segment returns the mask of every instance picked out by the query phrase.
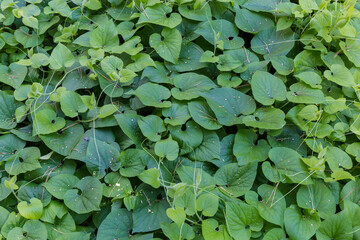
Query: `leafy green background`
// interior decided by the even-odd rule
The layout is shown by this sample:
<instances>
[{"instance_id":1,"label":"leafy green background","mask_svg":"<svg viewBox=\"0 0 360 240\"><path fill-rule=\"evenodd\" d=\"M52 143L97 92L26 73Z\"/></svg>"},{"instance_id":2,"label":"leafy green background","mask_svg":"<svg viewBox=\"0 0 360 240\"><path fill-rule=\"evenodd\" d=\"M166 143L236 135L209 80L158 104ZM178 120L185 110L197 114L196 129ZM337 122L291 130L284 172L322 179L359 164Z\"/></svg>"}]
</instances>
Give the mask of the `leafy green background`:
<instances>
[{"instance_id":1,"label":"leafy green background","mask_svg":"<svg viewBox=\"0 0 360 240\"><path fill-rule=\"evenodd\" d=\"M355 0L72 0L0 0L0 239L65 240L185 239L206 240L251 239L255 240L360 239L360 69L360 2Z\"/></svg>"}]
</instances>

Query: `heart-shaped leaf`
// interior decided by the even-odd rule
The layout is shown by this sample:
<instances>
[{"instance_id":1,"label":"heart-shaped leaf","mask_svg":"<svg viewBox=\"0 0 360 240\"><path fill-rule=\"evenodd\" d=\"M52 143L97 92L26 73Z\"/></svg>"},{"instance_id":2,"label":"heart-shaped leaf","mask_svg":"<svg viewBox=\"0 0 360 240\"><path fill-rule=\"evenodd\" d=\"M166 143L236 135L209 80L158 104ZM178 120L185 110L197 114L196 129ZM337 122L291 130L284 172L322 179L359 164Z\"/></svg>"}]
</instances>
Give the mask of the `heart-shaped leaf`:
<instances>
[{"instance_id":1,"label":"heart-shaped leaf","mask_svg":"<svg viewBox=\"0 0 360 240\"><path fill-rule=\"evenodd\" d=\"M253 99L249 96L239 91L229 88L218 88L202 94L211 108L215 114L217 118L219 123L224 125L229 126L237 124L242 123L241 118L239 118L242 114L247 115L253 113L255 110L255 103Z\"/></svg>"},{"instance_id":2,"label":"heart-shaped leaf","mask_svg":"<svg viewBox=\"0 0 360 240\"><path fill-rule=\"evenodd\" d=\"M169 160L172 161L176 159L178 157L179 147L178 143L175 141L170 137L170 138L163 140L158 141L155 145L154 150L155 150L155 154L162 158L165 157Z\"/></svg>"},{"instance_id":3,"label":"heart-shaped leaf","mask_svg":"<svg viewBox=\"0 0 360 240\"><path fill-rule=\"evenodd\" d=\"M30 200L30 204L29 204L25 201L20 202L17 207L19 211L19 212L24 218L31 219L40 219L41 216L43 212L43 207L42 203L39 199L35 198L31 198Z\"/></svg>"},{"instance_id":4,"label":"heart-shaped leaf","mask_svg":"<svg viewBox=\"0 0 360 240\"><path fill-rule=\"evenodd\" d=\"M4 65L0 65L0 82L4 83L14 88L14 89L18 89L21 85L25 78L27 74L27 67L15 63L11 63L8 67Z\"/></svg>"},{"instance_id":5,"label":"heart-shaped leaf","mask_svg":"<svg viewBox=\"0 0 360 240\"><path fill-rule=\"evenodd\" d=\"M170 101L166 101L164 100L168 99L171 95L170 91L166 88L160 85L152 83L146 83L137 88L134 92L134 90L127 92L127 94L131 94L137 96L144 105L148 106L152 106L160 108L166 108L171 106L171 102ZM156 95L152 94L156 92L157 93Z\"/></svg>"},{"instance_id":6,"label":"heart-shaped leaf","mask_svg":"<svg viewBox=\"0 0 360 240\"><path fill-rule=\"evenodd\" d=\"M251 86L254 97L257 101L264 105L271 105L276 101L274 100L280 101L284 101L286 98L286 89L285 85L282 81L282 80L266 72L258 71L254 73L254 74L251 81Z\"/></svg>"},{"instance_id":7,"label":"heart-shaped leaf","mask_svg":"<svg viewBox=\"0 0 360 240\"><path fill-rule=\"evenodd\" d=\"M60 43L53 49L53 50L50 56L50 68L51 68L55 70L59 70L64 68L68 68L72 66L74 64L75 60L74 56L73 55L69 49L64 45Z\"/></svg>"},{"instance_id":8,"label":"heart-shaped leaf","mask_svg":"<svg viewBox=\"0 0 360 240\"><path fill-rule=\"evenodd\" d=\"M99 180L90 176L88 176L80 180L76 185L75 184L76 189L70 189L65 192L64 197L64 202L67 207L77 213L80 214L88 213L88 212L100 210L100 204L102 197L102 186Z\"/></svg>"},{"instance_id":9,"label":"heart-shaped leaf","mask_svg":"<svg viewBox=\"0 0 360 240\"><path fill-rule=\"evenodd\" d=\"M152 34L150 37L149 42L151 47L155 49L156 52L165 60L171 62L171 63L176 64L180 54L182 38L180 32L176 29L174 29L164 28L161 33L161 35L156 33Z\"/></svg>"},{"instance_id":10,"label":"heart-shaped leaf","mask_svg":"<svg viewBox=\"0 0 360 240\"><path fill-rule=\"evenodd\" d=\"M174 77L173 81L176 88L172 88L171 91L172 95L175 99L182 100L191 100L191 99L199 97L201 93L216 87L216 86L208 77L194 73L184 73Z\"/></svg>"},{"instance_id":11,"label":"heart-shaped leaf","mask_svg":"<svg viewBox=\"0 0 360 240\"><path fill-rule=\"evenodd\" d=\"M10 94L4 91L0 91L0 106L1 104L0 113L0 128L3 129L13 129L17 125L15 115L16 109L21 106L23 105L16 101L15 101L14 97Z\"/></svg>"},{"instance_id":12,"label":"heart-shaped leaf","mask_svg":"<svg viewBox=\"0 0 360 240\"><path fill-rule=\"evenodd\" d=\"M56 112L52 109L51 108L47 108L39 111L35 113L35 117L33 125L33 130L34 134L49 134L57 131L63 128L66 124L66 122L64 118L58 117L56 116Z\"/></svg>"}]
</instances>

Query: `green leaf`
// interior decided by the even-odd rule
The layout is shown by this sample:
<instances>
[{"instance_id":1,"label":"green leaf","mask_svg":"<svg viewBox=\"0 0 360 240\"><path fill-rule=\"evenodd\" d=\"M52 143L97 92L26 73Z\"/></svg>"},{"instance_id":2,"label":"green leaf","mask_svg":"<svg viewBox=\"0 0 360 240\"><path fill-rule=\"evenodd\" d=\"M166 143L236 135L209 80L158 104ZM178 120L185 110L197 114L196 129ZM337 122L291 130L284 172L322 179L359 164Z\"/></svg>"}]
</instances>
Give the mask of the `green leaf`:
<instances>
[{"instance_id":1,"label":"green leaf","mask_svg":"<svg viewBox=\"0 0 360 240\"><path fill-rule=\"evenodd\" d=\"M360 67L360 63L359 59L360 53L360 48L358 44L355 39L349 39L351 38L347 39L346 38L345 42L341 41L340 42L339 44L343 52L346 56L356 67Z\"/></svg>"},{"instance_id":2,"label":"green leaf","mask_svg":"<svg viewBox=\"0 0 360 240\"><path fill-rule=\"evenodd\" d=\"M13 229L17 227L23 226L25 222L25 219L19 214L15 214L17 213L13 212L9 214L8 217L2 226L1 231L2 236L7 237L9 232Z\"/></svg>"},{"instance_id":3,"label":"green leaf","mask_svg":"<svg viewBox=\"0 0 360 240\"><path fill-rule=\"evenodd\" d=\"M163 101L167 99L171 96L170 92L167 88L157 84L151 83L147 83L142 85L135 90L136 91L132 90L126 93L129 94L134 95L138 97L143 104L147 106L151 106L161 108L167 108L171 106L171 102L169 101Z\"/></svg>"},{"instance_id":4,"label":"green leaf","mask_svg":"<svg viewBox=\"0 0 360 240\"><path fill-rule=\"evenodd\" d=\"M88 8L92 10L96 10L100 9L102 5L101 6L101 1L97 0L90 0L88 1L84 4L87 8Z\"/></svg>"},{"instance_id":5,"label":"green leaf","mask_svg":"<svg viewBox=\"0 0 360 240\"><path fill-rule=\"evenodd\" d=\"M306 239L310 239L314 235L316 231L319 227L321 223L320 217L317 214L310 211L302 210L298 207L294 205L292 205L285 210L284 221L285 227L287 232L291 238L295 240Z\"/></svg>"},{"instance_id":6,"label":"green leaf","mask_svg":"<svg viewBox=\"0 0 360 240\"><path fill-rule=\"evenodd\" d=\"M117 172L111 172L105 176L104 180L106 184L103 184L103 196L111 198L115 198L118 199L123 198L133 191L131 184L128 178L126 178L122 176Z\"/></svg>"},{"instance_id":7,"label":"green leaf","mask_svg":"<svg viewBox=\"0 0 360 240\"><path fill-rule=\"evenodd\" d=\"M321 77L316 73L311 71L306 71L295 75L295 77L309 85L313 88L320 88L320 85L322 81Z\"/></svg>"},{"instance_id":8,"label":"green leaf","mask_svg":"<svg viewBox=\"0 0 360 240\"><path fill-rule=\"evenodd\" d=\"M281 0L270 0L265 2L261 0L249 0L249 1L242 5L246 8L253 11L258 12L271 12L271 13L276 9L278 4L282 2ZM284 1L287 2L289 1Z\"/></svg>"},{"instance_id":9,"label":"green leaf","mask_svg":"<svg viewBox=\"0 0 360 240\"><path fill-rule=\"evenodd\" d=\"M287 75L291 74L294 70L294 60L285 56L284 56L278 55L280 56L270 56L270 60L272 65L279 74L283 75Z\"/></svg>"},{"instance_id":10,"label":"green leaf","mask_svg":"<svg viewBox=\"0 0 360 240\"><path fill-rule=\"evenodd\" d=\"M190 101L188 104L188 108L191 116L195 122L199 124L202 127L208 130L216 130L222 127L222 125L218 123L218 122L215 115L211 109L207 104L206 102L202 101Z\"/></svg>"},{"instance_id":11,"label":"green leaf","mask_svg":"<svg viewBox=\"0 0 360 240\"><path fill-rule=\"evenodd\" d=\"M65 17L71 17L72 13L71 9L70 8L67 4L65 0L53 0L49 2L49 6L57 13L61 13L59 14Z\"/></svg>"},{"instance_id":12,"label":"green leaf","mask_svg":"<svg viewBox=\"0 0 360 240\"><path fill-rule=\"evenodd\" d=\"M98 230L97 234L96 239L100 240L104 239L121 239L128 238L129 236L129 231L131 231L132 227L132 217L130 212L123 208L118 208L116 209L112 209L112 210L109 215L107 215L105 219L102 222Z\"/></svg>"},{"instance_id":13,"label":"green leaf","mask_svg":"<svg viewBox=\"0 0 360 240\"><path fill-rule=\"evenodd\" d=\"M126 53L132 56L131 59L135 61L140 60L139 62L144 65L146 64L146 60L151 59L148 54L142 53L138 53L143 49L143 45L140 43L141 39L139 36L135 36L130 39L124 43L118 46L117 45L113 46L111 52L117 54ZM149 63L151 66L151 61L148 61L148 65ZM134 66L130 67L133 68ZM136 64L139 65L141 65L140 64ZM138 71L140 70L135 70Z\"/></svg>"},{"instance_id":14,"label":"green leaf","mask_svg":"<svg viewBox=\"0 0 360 240\"><path fill-rule=\"evenodd\" d=\"M171 62L171 63L176 64L180 54L182 39L180 32L176 29L174 29L164 28L161 33L161 35L157 33L152 34L149 39L149 43L152 48L154 48L157 53L165 60Z\"/></svg>"},{"instance_id":15,"label":"green leaf","mask_svg":"<svg viewBox=\"0 0 360 240\"><path fill-rule=\"evenodd\" d=\"M214 53L208 50L206 51L202 54L202 55L200 59L200 63L201 62L215 63L219 61L219 57L215 56Z\"/></svg>"},{"instance_id":16,"label":"green leaf","mask_svg":"<svg viewBox=\"0 0 360 240\"><path fill-rule=\"evenodd\" d=\"M332 66L331 64L330 70L326 70L324 73L324 75L328 80L333 82L341 86L348 87L350 87L354 85L355 84L354 79L349 69L342 65L338 64L333 64Z\"/></svg>"},{"instance_id":17,"label":"green leaf","mask_svg":"<svg viewBox=\"0 0 360 240\"><path fill-rule=\"evenodd\" d=\"M64 235L64 233L74 232L76 230L76 226L73 218L70 214L69 212L62 217L58 219L57 220L54 224L46 224L47 229L49 238L52 239L56 239L59 237L65 236ZM61 232L63 233L59 233L59 231Z\"/></svg>"},{"instance_id":18,"label":"green leaf","mask_svg":"<svg viewBox=\"0 0 360 240\"><path fill-rule=\"evenodd\" d=\"M274 25L272 19L263 14L252 12L246 9L236 9L236 15L235 20L236 26L240 29L245 32L253 33L257 33L266 28L273 27Z\"/></svg>"},{"instance_id":19,"label":"green leaf","mask_svg":"<svg viewBox=\"0 0 360 240\"><path fill-rule=\"evenodd\" d=\"M63 44L59 43L53 50L50 56L50 68L56 70L58 70L71 67L74 64L75 60L74 56L73 55L69 49L65 46Z\"/></svg>"},{"instance_id":20,"label":"green leaf","mask_svg":"<svg viewBox=\"0 0 360 240\"><path fill-rule=\"evenodd\" d=\"M255 103L253 99L249 96L239 91L229 88L218 88L202 94L211 108L215 114L217 118L219 123L224 125L229 126L242 123L241 117L240 119L241 114L247 115L253 113L255 110Z\"/></svg>"},{"instance_id":21,"label":"green leaf","mask_svg":"<svg viewBox=\"0 0 360 240\"><path fill-rule=\"evenodd\" d=\"M185 153L192 152L194 148L199 147L203 140L203 132L199 126L194 122L192 121L188 121L182 126L169 126L170 133L176 142L177 141L183 153ZM215 141L215 138L211 139Z\"/></svg>"},{"instance_id":22,"label":"green leaf","mask_svg":"<svg viewBox=\"0 0 360 240\"><path fill-rule=\"evenodd\" d=\"M242 117L242 122L247 126L253 127L261 129L280 129L287 123L283 120L285 119L285 115L283 111L279 109L275 108L258 108L253 115L247 116Z\"/></svg>"},{"instance_id":23,"label":"green leaf","mask_svg":"<svg viewBox=\"0 0 360 240\"><path fill-rule=\"evenodd\" d=\"M239 86L243 81L240 77L234 76L233 76L229 73L223 73L217 76L217 82L220 86L225 87L234 88Z\"/></svg>"},{"instance_id":24,"label":"green leaf","mask_svg":"<svg viewBox=\"0 0 360 240\"><path fill-rule=\"evenodd\" d=\"M69 233L65 233L57 238L55 239L58 240L64 240L68 239L79 240L90 240L90 233L82 232L67 232Z\"/></svg>"},{"instance_id":25,"label":"green leaf","mask_svg":"<svg viewBox=\"0 0 360 240\"><path fill-rule=\"evenodd\" d=\"M184 5L180 5L178 9L179 13L185 18L197 21L205 21L211 18L212 13L211 12L211 8L208 4L204 4L199 8L191 8L190 6Z\"/></svg>"},{"instance_id":26,"label":"green leaf","mask_svg":"<svg viewBox=\"0 0 360 240\"><path fill-rule=\"evenodd\" d=\"M244 44L244 40L240 37L238 37L238 30L234 24L224 19L219 20L209 20L204 22L196 29L195 33L201 35L205 40L221 49L236 49L241 48Z\"/></svg>"},{"instance_id":27,"label":"green leaf","mask_svg":"<svg viewBox=\"0 0 360 240\"><path fill-rule=\"evenodd\" d=\"M105 57L102 61L101 59L101 68L106 74L110 76L112 74L110 73L116 72L123 68L123 61L119 58L113 55Z\"/></svg>"},{"instance_id":28,"label":"green leaf","mask_svg":"<svg viewBox=\"0 0 360 240\"><path fill-rule=\"evenodd\" d=\"M167 118L164 119L164 123L174 126L182 125L185 124L186 121L191 118L188 108L186 105L181 103L182 102L173 101L170 107L168 108L163 108L162 111L162 115Z\"/></svg>"},{"instance_id":29,"label":"green leaf","mask_svg":"<svg viewBox=\"0 0 360 240\"><path fill-rule=\"evenodd\" d=\"M17 197L18 195L19 200L24 201L30 202L31 198L34 198L41 199L43 206L45 207L49 204L51 200L51 196L49 192L42 186L38 184L30 182L30 184L28 181L26 185L22 185L17 192Z\"/></svg>"},{"instance_id":30,"label":"green leaf","mask_svg":"<svg viewBox=\"0 0 360 240\"><path fill-rule=\"evenodd\" d=\"M326 152L325 157L325 159L329 165L329 166L333 172L334 171L341 167L347 169L351 169L353 165L351 159L347 153L339 148L335 147L329 147Z\"/></svg>"},{"instance_id":31,"label":"green leaf","mask_svg":"<svg viewBox=\"0 0 360 240\"><path fill-rule=\"evenodd\" d=\"M358 205L353 203L352 202L348 200L344 200L344 207L345 211L348 211L348 214L350 218L352 221L352 226L354 237L354 239L359 239L360 236L358 231L356 231L360 226L359 217L358 217L360 213L360 209Z\"/></svg>"},{"instance_id":32,"label":"green leaf","mask_svg":"<svg viewBox=\"0 0 360 240\"><path fill-rule=\"evenodd\" d=\"M4 83L14 88L14 89L18 89L21 85L25 78L27 74L27 67L14 63L12 63L8 66L4 65L0 65L0 82Z\"/></svg>"},{"instance_id":33,"label":"green leaf","mask_svg":"<svg viewBox=\"0 0 360 240\"><path fill-rule=\"evenodd\" d=\"M356 157L356 159L359 163L360 157L360 143L356 142L354 143L352 143L346 147L346 152L351 155Z\"/></svg>"},{"instance_id":34,"label":"green leaf","mask_svg":"<svg viewBox=\"0 0 360 240\"><path fill-rule=\"evenodd\" d=\"M245 129L239 129L235 136L233 149L233 153L237 159L238 163L242 165L253 162L260 162L265 160L268 158L268 154L270 147L266 140L263 139L257 140L258 137L254 131Z\"/></svg>"},{"instance_id":35,"label":"green leaf","mask_svg":"<svg viewBox=\"0 0 360 240\"><path fill-rule=\"evenodd\" d=\"M88 149L87 147L86 156L84 160L89 171L92 175L97 177L101 177L105 176L107 168L110 168L114 171L118 170L120 166L119 155L120 157L119 149L117 144L110 144L92 137L89 140Z\"/></svg>"},{"instance_id":36,"label":"green leaf","mask_svg":"<svg viewBox=\"0 0 360 240\"><path fill-rule=\"evenodd\" d=\"M216 133L210 131L204 130L203 131L203 142L193 150L191 152L188 157L195 161L219 161L220 157L220 140ZM200 134L199 136L198 134L199 138L200 140Z\"/></svg>"},{"instance_id":37,"label":"green leaf","mask_svg":"<svg viewBox=\"0 0 360 240\"><path fill-rule=\"evenodd\" d=\"M213 194L209 193L206 193L202 194L197 198L196 203L197 211L201 211L204 216L209 217L214 216L218 210L219 201L219 197Z\"/></svg>"},{"instance_id":38,"label":"green leaf","mask_svg":"<svg viewBox=\"0 0 360 240\"><path fill-rule=\"evenodd\" d=\"M18 107L22 106L19 102L15 101L15 98L10 94L4 91L0 91L0 106L1 104L0 113L0 129L5 129L7 130L12 129L16 127L17 123L16 124L15 112Z\"/></svg>"},{"instance_id":39,"label":"green leaf","mask_svg":"<svg viewBox=\"0 0 360 240\"><path fill-rule=\"evenodd\" d=\"M301 186L297 193L297 197L296 195L298 205L303 208L312 210L316 210L321 218L327 218L331 217L335 213L336 207L335 200L331 192L324 183L319 180L315 180L313 185Z\"/></svg>"},{"instance_id":40,"label":"green leaf","mask_svg":"<svg viewBox=\"0 0 360 240\"><path fill-rule=\"evenodd\" d=\"M322 222L316 234L316 238L319 240L336 239L348 240L353 239L352 226L351 222L346 212L342 210L342 212L332 215Z\"/></svg>"},{"instance_id":41,"label":"green leaf","mask_svg":"<svg viewBox=\"0 0 360 240\"><path fill-rule=\"evenodd\" d=\"M148 7L145 8L141 13L138 21L137 24L146 23L152 23L158 25L164 26L170 28L174 28L181 23L182 19L179 13L171 13L173 9L169 6L162 4L156 4L156 5Z\"/></svg>"},{"instance_id":42,"label":"green leaf","mask_svg":"<svg viewBox=\"0 0 360 240\"><path fill-rule=\"evenodd\" d=\"M277 21L276 27L277 31L284 30L288 28L290 28L294 21L294 20L289 17L283 16L285 17L280 17Z\"/></svg>"},{"instance_id":43,"label":"green leaf","mask_svg":"<svg viewBox=\"0 0 360 240\"><path fill-rule=\"evenodd\" d=\"M42 185L48 190L50 194L59 199L63 200L64 198L64 194L69 190L73 189L79 181L79 179L75 176L68 174L61 174L48 179L50 180Z\"/></svg>"},{"instance_id":44,"label":"green leaf","mask_svg":"<svg viewBox=\"0 0 360 240\"><path fill-rule=\"evenodd\" d=\"M18 239L45 240L47 239L47 232L46 228L42 222L35 220L28 220L30 221L26 221L24 225L20 228L21 227L16 227L11 230L8 234L7 239L12 240Z\"/></svg>"},{"instance_id":45,"label":"green leaf","mask_svg":"<svg viewBox=\"0 0 360 240\"><path fill-rule=\"evenodd\" d=\"M294 150L289 148L283 147L274 147L269 152L269 157L271 161L275 164L275 167L279 173L283 175L292 182L296 183L307 184L312 184L312 180L308 177L309 173L307 172L307 168L301 160L301 155Z\"/></svg>"},{"instance_id":46,"label":"green leaf","mask_svg":"<svg viewBox=\"0 0 360 240\"><path fill-rule=\"evenodd\" d=\"M260 216L256 208L255 207L239 201L240 202L226 202L226 220L229 231L229 233L233 238L238 239L250 239L252 231L256 232L261 230L263 226L263 220Z\"/></svg>"},{"instance_id":47,"label":"green leaf","mask_svg":"<svg viewBox=\"0 0 360 240\"><path fill-rule=\"evenodd\" d=\"M170 137L167 139L161 140L157 142L156 143L154 148L155 152L156 155L162 158L166 157L169 161L173 161L174 160L178 157L179 147L178 143L175 141Z\"/></svg>"},{"instance_id":48,"label":"green leaf","mask_svg":"<svg viewBox=\"0 0 360 240\"><path fill-rule=\"evenodd\" d=\"M155 61L155 65L154 67L150 66L145 68L142 74L141 78L147 77L151 82L158 83L171 83L169 75L170 73L169 71L162 63Z\"/></svg>"},{"instance_id":49,"label":"green leaf","mask_svg":"<svg viewBox=\"0 0 360 240\"><path fill-rule=\"evenodd\" d=\"M284 101L286 98L286 89L285 85L282 80L274 76L269 73L260 71L258 71L254 73L254 74L251 81L251 86L252 90L255 100L259 102L264 105L271 105L276 101L274 100L280 101Z\"/></svg>"},{"instance_id":50,"label":"green leaf","mask_svg":"<svg viewBox=\"0 0 360 240\"><path fill-rule=\"evenodd\" d=\"M148 138L150 140L154 142L160 141L161 137L161 133L165 131L166 129L164 124L161 118L157 116L153 115L148 116L139 118L138 123L139 126L144 136Z\"/></svg>"},{"instance_id":51,"label":"green leaf","mask_svg":"<svg viewBox=\"0 0 360 240\"><path fill-rule=\"evenodd\" d=\"M145 151L138 149L128 149L120 153L120 160L121 166L120 173L122 176L129 177L133 177L137 176L142 173L145 167L146 162L149 157Z\"/></svg>"},{"instance_id":52,"label":"green leaf","mask_svg":"<svg viewBox=\"0 0 360 240\"><path fill-rule=\"evenodd\" d=\"M138 191L140 195L137 199L137 203L136 207L133 212L133 226L132 233L143 232L148 232L156 230L160 228L160 222L167 223L172 222L167 216L166 211L169 207L169 205L165 198L165 193L160 190L154 189L148 186L140 185Z\"/></svg>"},{"instance_id":53,"label":"green leaf","mask_svg":"<svg viewBox=\"0 0 360 240\"><path fill-rule=\"evenodd\" d=\"M112 50L112 48L119 45L119 40L115 24L112 20L106 20L108 21L104 21L104 23L98 26L98 27L91 31L90 38L90 43L91 47L96 48L101 48L105 50L103 51L108 51Z\"/></svg>"},{"instance_id":54,"label":"green leaf","mask_svg":"<svg viewBox=\"0 0 360 240\"><path fill-rule=\"evenodd\" d=\"M138 122L140 118L136 113L125 113L121 114L118 114L114 115L115 118L123 132L136 144L140 144L142 142L143 138L140 127L139 128Z\"/></svg>"},{"instance_id":55,"label":"green leaf","mask_svg":"<svg viewBox=\"0 0 360 240\"><path fill-rule=\"evenodd\" d=\"M82 179L75 185L76 189L69 189L64 195L64 202L67 207L77 213L82 214L100 210L99 206L101 202L102 196L102 186L99 180L91 176L87 176Z\"/></svg>"},{"instance_id":56,"label":"green leaf","mask_svg":"<svg viewBox=\"0 0 360 240\"><path fill-rule=\"evenodd\" d=\"M104 118L108 117L112 115L116 112L118 111L118 107L116 105L110 104L106 104L108 105L103 105L99 110L97 116L99 118Z\"/></svg>"},{"instance_id":57,"label":"green leaf","mask_svg":"<svg viewBox=\"0 0 360 240\"><path fill-rule=\"evenodd\" d=\"M238 197L243 195L251 189L256 177L257 171L257 163L250 163L246 165L240 167L235 163L230 163L218 169L214 176L215 181L218 186L221 186L220 190L234 197Z\"/></svg>"},{"instance_id":58,"label":"green leaf","mask_svg":"<svg viewBox=\"0 0 360 240\"><path fill-rule=\"evenodd\" d=\"M258 199L258 194L252 191L248 191L245 196L246 201L247 203L256 207L261 217L265 220L276 225L283 226L283 220L284 214L286 207L286 203L282 193L278 189L274 189L274 187L269 185L263 184L258 188L258 192L262 199L260 202Z\"/></svg>"},{"instance_id":59,"label":"green leaf","mask_svg":"<svg viewBox=\"0 0 360 240\"><path fill-rule=\"evenodd\" d=\"M184 73L176 76L175 76L173 80L175 86L176 87L171 89L171 93L174 98L178 100L191 100L191 99L199 97L202 93L216 87L212 80L205 76L194 73Z\"/></svg>"},{"instance_id":60,"label":"green leaf","mask_svg":"<svg viewBox=\"0 0 360 240\"><path fill-rule=\"evenodd\" d=\"M144 183L148 184L154 188L159 188L160 186L160 175L161 175L159 170L155 168L151 168L149 169L144 171L140 174L138 175L139 179L143 181Z\"/></svg>"},{"instance_id":61,"label":"green leaf","mask_svg":"<svg viewBox=\"0 0 360 240\"><path fill-rule=\"evenodd\" d=\"M251 43L251 47L253 51L259 54L264 55L268 54L272 56L285 55L294 47L294 32L289 28L285 30L277 31L275 27L271 27L262 30L252 38Z\"/></svg>"},{"instance_id":62,"label":"green leaf","mask_svg":"<svg viewBox=\"0 0 360 240\"><path fill-rule=\"evenodd\" d=\"M215 187L215 182L213 176L212 176L200 168L196 168L189 166L181 166L176 170L182 182L191 185L189 186L194 186L201 189L207 187Z\"/></svg>"},{"instance_id":63,"label":"green leaf","mask_svg":"<svg viewBox=\"0 0 360 240\"><path fill-rule=\"evenodd\" d=\"M225 226L223 225L219 225L218 221L214 219L210 218L203 221L202 222L202 233L205 239L210 240L229 240L231 239L229 235Z\"/></svg>"},{"instance_id":64,"label":"green leaf","mask_svg":"<svg viewBox=\"0 0 360 240\"><path fill-rule=\"evenodd\" d=\"M185 222L186 216L184 209L185 208L177 207L175 208L168 208L166 211L167 216L172 220L180 227Z\"/></svg>"},{"instance_id":65,"label":"green leaf","mask_svg":"<svg viewBox=\"0 0 360 240\"><path fill-rule=\"evenodd\" d=\"M65 127L66 129L63 131L59 131L55 133L52 133L44 135L40 135L41 140L44 142L47 147L56 152L64 156L65 156L69 155L79 141L80 141L81 137L84 133L84 129L81 125L68 121Z\"/></svg>"},{"instance_id":66,"label":"green leaf","mask_svg":"<svg viewBox=\"0 0 360 240\"><path fill-rule=\"evenodd\" d=\"M95 68L95 72L97 75L98 76L101 89L105 92L105 94L109 96L110 97L119 97L123 95L124 91L124 90L121 86L118 80L116 81L114 81L106 76L106 74L99 70Z\"/></svg>"},{"instance_id":67,"label":"green leaf","mask_svg":"<svg viewBox=\"0 0 360 240\"><path fill-rule=\"evenodd\" d=\"M316 104L324 103L325 99L323 92L321 90L317 89L310 88L309 86L301 82L293 84L290 86L290 90L286 95L287 99L291 102L297 103Z\"/></svg>"},{"instance_id":68,"label":"green leaf","mask_svg":"<svg viewBox=\"0 0 360 240\"><path fill-rule=\"evenodd\" d=\"M279 228L274 228L272 229L266 233L263 239L264 240L282 240L286 239L286 234L284 230Z\"/></svg>"},{"instance_id":69,"label":"green leaf","mask_svg":"<svg viewBox=\"0 0 360 240\"><path fill-rule=\"evenodd\" d=\"M17 206L18 209L20 214L25 218L28 219L40 219L41 215L42 217L43 209L42 201L36 198L31 198L30 200L30 204L29 204L25 201L20 202Z\"/></svg>"},{"instance_id":70,"label":"green leaf","mask_svg":"<svg viewBox=\"0 0 360 240\"><path fill-rule=\"evenodd\" d=\"M200 61L201 55L202 57L203 52L202 48L196 44L192 42L187 42L185 41L182 43L180 55L178 61L176 65L171 65L170 63L166 62L165 63L166 67L171 71L182 72L192 71L197 70L203 68L207 66L207 64Z\"/></svg>"},{"instance_id":71,"label":"green leaf","mask_svg":"<svg viewBox=\"0 0 360 240\"><path fill-rule=\"evenodd\" d=\"M70 117L72 118L78 116L78 113L82 113L86 111L88 109L81 99L80 95L75 92L71 91L67 91L63 93L62 93L60 97L60 101L61 109L64 113L65 115Z\"/></svg>"},{"instance_id":72,"label":"green leaf","mask_svg":"<svg viewBox=\"0 0 360 240\"><path fill-rule=\"evenodd\" d=\"M56 117L56 113L53 109L49 108L47 108L35 113L35 117L33 125L33 130L34 134L49 134L57 131L63 128L66 124L65 119L60 117Z\"/></svg>"},{"instance_id":73,"label":"green leaf","mask_svg":"<svg viewBox=\"0 0 360 240\"><path fill-rule=\"evenodd\" d=\"M40 164L38 160L40 157L40 150L36 147L29 147L20 150L15 153L12 157L8 159L5 165L5 169L8 173L12 175L16 175L30 171L40 168L41 168Z\"/></svg>"},{"instance_id":74,"label":"green leaf","mask_svg":"<svg viewBox=\"0 0 360 240\"><path fill-rule=\"evenodd\" d=\"M24 148L26 143L12 134L8 134L0 136L0 153L1 151L0 158L0 162L5 161L10 158L13 154L16 151Z\"/></svg>"},{"instance_id":75,"label":"green leaf","mask_svg":"<svg viewBox=\"0 0 360 240\"><path fill-rule=\"evenodd\" d=\"M316 1L312 0L299 0L299 4L303 10L306 10L304 11L310 13L314 10L318 10L318 4L317 6Z\"/></svg>"},{"instance_id":76,"label":"green leaf","mask_svg":"<svg viewBox=\"0 0 360 240\"><path fill-rule=\"evenodd\" d=\"M131 70L129 69L122 69L121 71L120 69L119 75L120 73L120 77L119 81L122 83L128 83L138 75Z\"/></svg>"},{"instance_id":77,"label":"green leaf","mask_svg":"<svg viewBox=\"0 0 360 240\"><path fill-rule=\"evenodd\" d=\"M168 224L170 223L160 223L163 233L170 239L192 239L195 237L195 233L192 227L186 223L184 223L181 227L174 223Z\"/></svg>"}]
</instances>

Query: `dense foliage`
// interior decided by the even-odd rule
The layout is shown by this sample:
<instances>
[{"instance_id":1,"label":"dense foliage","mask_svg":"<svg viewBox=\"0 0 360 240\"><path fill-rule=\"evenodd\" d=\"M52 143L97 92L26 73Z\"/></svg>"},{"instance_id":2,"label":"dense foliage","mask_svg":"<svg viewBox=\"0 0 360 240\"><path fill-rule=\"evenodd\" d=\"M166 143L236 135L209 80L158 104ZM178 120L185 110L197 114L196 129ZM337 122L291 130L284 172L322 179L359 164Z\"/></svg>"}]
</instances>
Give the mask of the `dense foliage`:
<instances>
[{"instance_id":1,"label":"dense foliage","mask_svg":"<svg viewBox=\"0 0 360 240\"><path fill-rule=\"evenodd\" d=\"M0 239L65 240L171 239L203 239L207 240L248 239L278 240L335 239L341 240L360 239L360 130L360 7L356 0L135 0L1 0L0 35Z\"/></svg>"}]
</instances>

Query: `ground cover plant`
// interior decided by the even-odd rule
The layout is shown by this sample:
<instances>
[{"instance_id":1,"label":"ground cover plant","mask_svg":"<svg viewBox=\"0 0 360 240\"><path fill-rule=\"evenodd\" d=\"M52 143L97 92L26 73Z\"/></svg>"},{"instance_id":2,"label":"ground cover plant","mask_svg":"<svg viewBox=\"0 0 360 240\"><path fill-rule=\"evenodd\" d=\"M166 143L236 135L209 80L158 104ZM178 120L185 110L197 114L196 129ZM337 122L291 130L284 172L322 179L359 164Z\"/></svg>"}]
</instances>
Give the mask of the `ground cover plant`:
<instances>
[{"instance_id":1,"label":"ground cover plant","mask_svg":"<svg viewBox=\"0 0 360 240\"><path fill-rule=\"evenodd\" d=\"M360 29L360 4L355 0L136 0L1 0L0 8L0 239L64 240L177 239L217 240L238 239L280 240L333 239L341 240L360 239L360 141L360 44L358 36Z\"/></svg>"}]
</instances>

